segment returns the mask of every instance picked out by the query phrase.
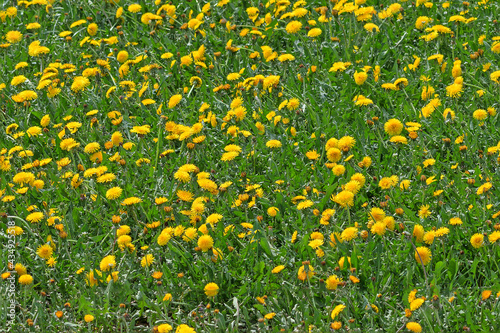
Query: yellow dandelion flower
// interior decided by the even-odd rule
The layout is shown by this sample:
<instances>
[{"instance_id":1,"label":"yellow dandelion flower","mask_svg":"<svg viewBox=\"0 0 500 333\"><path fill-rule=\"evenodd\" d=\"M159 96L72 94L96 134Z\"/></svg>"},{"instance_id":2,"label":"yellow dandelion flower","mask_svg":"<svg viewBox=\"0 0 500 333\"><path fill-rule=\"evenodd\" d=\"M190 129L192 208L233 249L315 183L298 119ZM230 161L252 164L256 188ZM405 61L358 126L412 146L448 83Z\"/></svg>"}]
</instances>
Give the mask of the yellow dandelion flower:
<instances>
[{"instance_id":1,"label":"yellow dandelion flower","mask_svg":"<svg viewBox=\"0 0 500 333\"><path fill-rule=\"evenodd\" d=\"M292 21L288 23L286 27L286 31L291 34L294 34L298 32L302 27L302 23L298 21Z\"/></svg>"},{"instance_id":2,"label":"yellow dandelion flower","mask_svg":"<svg viewBox=\"0 0 500 333\"><path fill-rule=\"evenodd\" d=\"M219 290L219 288L217 284L212 282L213 283L207 283L209 284L205 285L204 290L205 294L209 297L214 297L218 294Z\"/></svg>"},{"instance_id":3,"label":"yellow dandelion flower","mask_svg":"<svg viewBox=\"0 0 500 333\"><path fill-rule=\"evenodd\" d=\"M484 237L482 234L476 233L471 237L470 242L473 247L477 249L483 246L484 244Z\"/></svg>"},{"instance_id":4,"label":"yellow dandelion flower","mask_svg":"<svg viewBox=\"0 0 500 333\"><path fill-rule=\"evenodd\" d=\"M144 267L148 267L152 265L155 260L154 256L152 254L148 254L142 258L141 261L141 266Z\"/></svg>"},{"instance_id":5,"label":"yellow dandelion flower","mask_svg":"<svg viewBox=\"0 0 500 333\"><path fill-rule=\"evenodd\" d=\"M418 263L422 263L425 265L426 265L431 261L432 255L431 251L429 248L425 247L418 247L415 252L415 259Z\"/></svg>"}]
</instances>

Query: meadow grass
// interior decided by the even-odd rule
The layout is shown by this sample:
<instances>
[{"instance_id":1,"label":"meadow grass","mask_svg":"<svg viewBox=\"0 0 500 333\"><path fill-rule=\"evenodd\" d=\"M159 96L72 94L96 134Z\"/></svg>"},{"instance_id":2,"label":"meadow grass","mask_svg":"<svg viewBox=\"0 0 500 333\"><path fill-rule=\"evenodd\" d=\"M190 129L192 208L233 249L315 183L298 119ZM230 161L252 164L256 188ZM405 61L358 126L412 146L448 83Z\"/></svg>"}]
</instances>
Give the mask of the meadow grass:
<instances>
[{"instance_id":1,"label":"meadow grass","mask_svg":"<svg viewBox=\"0 0 500 333\"><path fill-rule=\"evenodd\" d=\"M499 332L500 188L496 188L499 179L500 127L497 111L500 101L500 10L499 1L387 1L383 0L329 1L228 1L35 0L3 2L0 8L0 235L4 246L0 269L0 331L18 332L426 332ZM15 315L8 317L12 303Z\"/></svg>"}]
</instances>

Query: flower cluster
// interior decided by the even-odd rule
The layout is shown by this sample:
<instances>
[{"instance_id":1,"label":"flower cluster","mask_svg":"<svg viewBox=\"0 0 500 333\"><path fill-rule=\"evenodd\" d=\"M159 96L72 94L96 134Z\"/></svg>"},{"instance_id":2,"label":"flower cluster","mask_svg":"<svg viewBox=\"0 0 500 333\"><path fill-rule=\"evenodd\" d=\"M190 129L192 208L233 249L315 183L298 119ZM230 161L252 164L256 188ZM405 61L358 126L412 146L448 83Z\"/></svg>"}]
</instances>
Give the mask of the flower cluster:
<instances>
[{"instance_id":1,"label":"flower cluster","mask_svg":"<svg viewBox=\"0 0 500 333\"><path fill-rule=\"evenodd\" d=\"M0 233L16 238L10 245L17 257L4 265L0 289L17 284L25 296L17 298L24 315L15 318L24 331L34 324L41 330L133 330L140 326L155 332L190 332L211 330L282 331L329 331L426 331L434 321L448 327L495 331L494 321L474 322L471 318L493 318L499 290L496 275L500 239L498 169L500 162L499 100L500 84L500 35L492 15L500 10L499 2L485 0L476 2L382 1L376 6L367 0L319 2L267 0L260 4L226 0L185 2L110 0L93 3L87 1L19 0L15 6L0 9L0 122ZM457 317L457 311L476 315Z\"/></svg>"}]
</instances>

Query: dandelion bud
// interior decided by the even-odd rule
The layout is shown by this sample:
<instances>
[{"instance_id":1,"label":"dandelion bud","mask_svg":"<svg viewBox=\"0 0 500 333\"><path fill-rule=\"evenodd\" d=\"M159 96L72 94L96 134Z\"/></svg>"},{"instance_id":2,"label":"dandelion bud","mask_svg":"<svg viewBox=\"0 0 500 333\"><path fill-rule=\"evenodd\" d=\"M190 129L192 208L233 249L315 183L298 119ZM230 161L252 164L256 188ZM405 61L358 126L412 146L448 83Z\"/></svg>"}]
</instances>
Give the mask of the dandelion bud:
<instances>
[{"instance_id":1,"label":"dandelion bud","mask_svg":"<svg viewBox=\"0 0 500 333\"><path fill-rule=\"evenodd\" d=\"M368 234L367 230L362 230L360 234L363 239L367 239L368 238Z\"/></svg>"}]
</instances>

